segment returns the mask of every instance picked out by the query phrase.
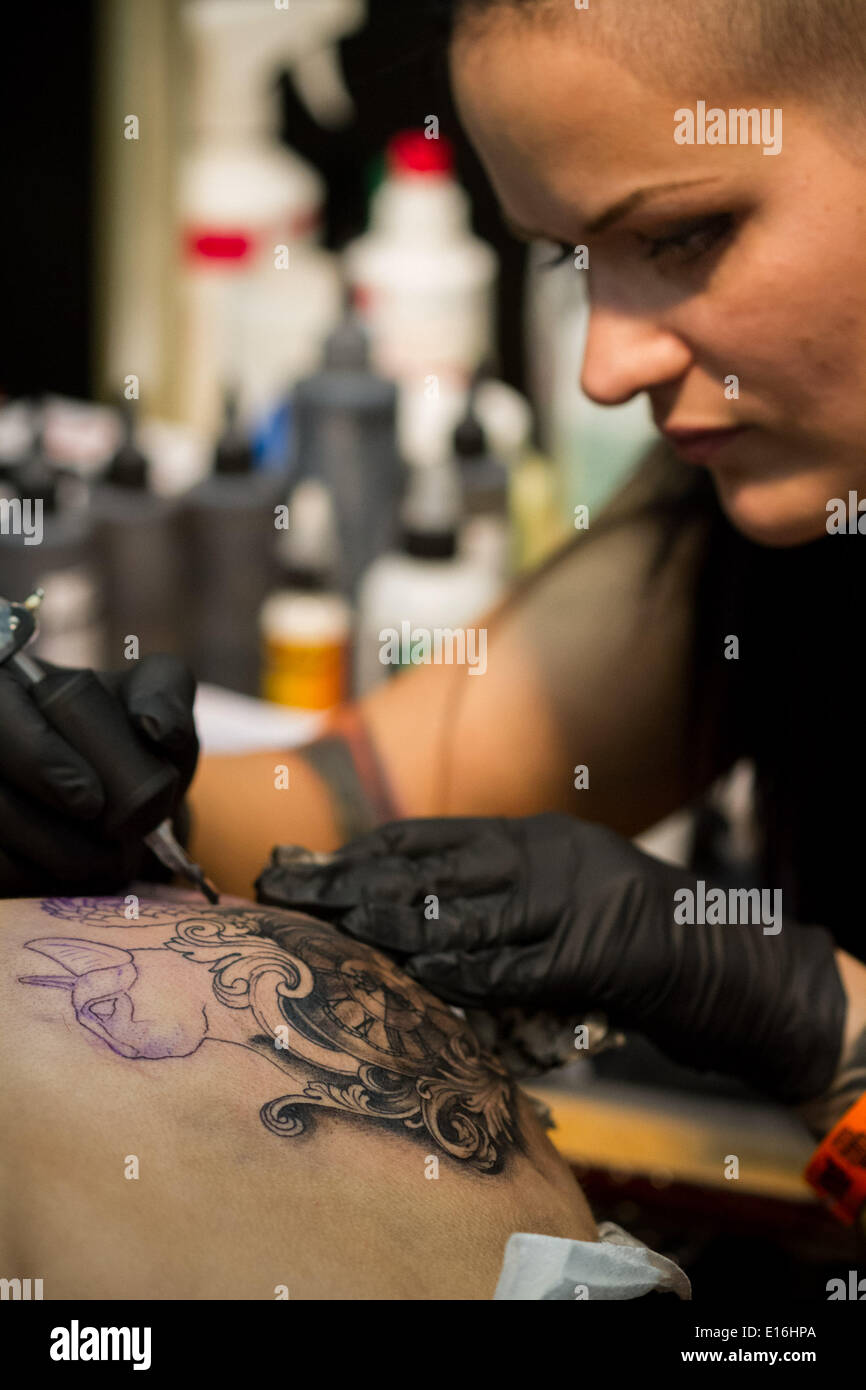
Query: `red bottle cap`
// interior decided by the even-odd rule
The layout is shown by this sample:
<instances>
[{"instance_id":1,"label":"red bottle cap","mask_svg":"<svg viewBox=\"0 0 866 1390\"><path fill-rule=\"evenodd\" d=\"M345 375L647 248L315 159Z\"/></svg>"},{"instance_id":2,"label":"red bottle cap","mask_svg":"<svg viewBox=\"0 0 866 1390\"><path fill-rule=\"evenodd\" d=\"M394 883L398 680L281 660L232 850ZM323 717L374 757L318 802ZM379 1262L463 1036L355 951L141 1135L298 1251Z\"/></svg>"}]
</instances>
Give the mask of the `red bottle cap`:
<instances>
[{"instance_id":1,"label":"red bottle cap","mask_svg":"<svg viewBox=\"0 0 866 1390\"><path fill-rule=\"evenodd\" d=\"M446 137L428 138L423 130L411 129L397 133L389 142L387 148L387 160L389 173L396 176L415 175L444 175L452 172L454 160L452 143Z\"/></svg>"}]
</instances>

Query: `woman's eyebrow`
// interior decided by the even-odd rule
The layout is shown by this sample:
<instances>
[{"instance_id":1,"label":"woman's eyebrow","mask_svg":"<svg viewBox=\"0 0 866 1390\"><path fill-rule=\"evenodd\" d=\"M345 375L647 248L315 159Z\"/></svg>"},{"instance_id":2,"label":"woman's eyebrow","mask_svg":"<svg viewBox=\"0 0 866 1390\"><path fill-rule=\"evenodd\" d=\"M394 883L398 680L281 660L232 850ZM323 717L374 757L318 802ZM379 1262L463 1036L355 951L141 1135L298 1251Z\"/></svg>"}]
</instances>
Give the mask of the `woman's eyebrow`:
<instances>
[{"instance_id":1,"label":"woman's eyebrow","mask_svg":"<svg viewBox=\"0 0 866 1390\"><path fill-rule=\"evenodd\" d=\"M716 175L706 178L676 181L647 187L635 190L588 223L585 229L586 234L596 234L607 229L639 206L655 197L685 188L718 182ZM546 233L525 228L503 213L503 219L507 227L518 239L527 241L542 240L557 240Z\"/></svg>"}]
</instances>

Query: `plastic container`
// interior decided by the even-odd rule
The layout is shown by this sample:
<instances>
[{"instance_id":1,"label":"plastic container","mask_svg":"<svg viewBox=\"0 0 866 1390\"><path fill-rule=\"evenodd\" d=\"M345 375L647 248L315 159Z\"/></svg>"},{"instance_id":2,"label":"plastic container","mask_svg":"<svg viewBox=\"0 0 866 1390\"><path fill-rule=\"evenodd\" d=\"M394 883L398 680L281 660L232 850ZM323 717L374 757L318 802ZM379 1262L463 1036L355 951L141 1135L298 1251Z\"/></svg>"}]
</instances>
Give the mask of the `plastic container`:
<instances>
[{"instance_id":1,"label":"plastic container","mask_svg":"<svg viewBox=\"0 0 866 1390\"><path fill-rule=\"evenodd\" d=\"M124 413L125 436L100 481L92 488L90 508L106 604L106 632L108 665L116 667L124 660L127 638L133 634L138 640L140 655L156 652L179 652L182 646L180 624L185 609L181 560L182 545L178 502L152 493L150 464L135 443L133 414L127 409Z\"/></svg>"},{"instance_id":2,"label":"plastic container","mask_svg":"<svg viewBox=\"0 0 866 1390\"><path fill-rule=\"evenodd\" d=\"M498 597L502 586L487 568L459 556L457 535L460 511L459 477L451 463L415 468L402 512L404 531L402 549L378 558L365 576L360 589L355 667L355 693L361 696L404 667L432 660L452 664L461 660L460 636L447 637L457 629L462 633L462 660L478 669L486 656L486 633L467 629Z\"/></svg>"},{"instance_id":3,"label":"plastic container","mask_svg":"<svg viewBox=\"0 0 866 1390\"><path fill-rule=\"evenodd\" d=\"M324 124L338 124L349 118L353 106L340 77L335 48L339 38L361 25L365 12L362 0L293 0L291 13L283 13L269 0L188 0L181 10L192 56L191 139L179 172L179 213L182 263L180 344L176 407L181 417L206 434L218 429L222 388L230 383L238 389L246 416L266 419L295 375L307 370L340 309L337 259L316 246L325 189L321 175L280 141L277 77L287 69L314 117Z\"/></svg>"},{"instance_id":4,"label":"plastic container","mask_svg":"<svg viewBox=\"0 0 866 1390\"><path fill-rule=\"evenodd\" d=\"M215 451L214 472L183 497L181 521L185 561L184 610L189 626L186 645L188 658L197 678L247 694L258 694L260 677L259 613L264 600L277 581L277 507L286 502L286 475L254 469L250 442L237 423L234 402L228 402L226 426Z\"/></svg>"},{"instance_id":5,"label":"plastic container","mask_svg":"<svg viewBox=\"0 0 866 1390\"><path fill-rule=\"evenodd\" d=\"M509 501L509 476L507 468L489 447L486 434L475 410L473 393L469 400L466 412L454 431L453 442L455 460L461 480L463 516L459 534L461 555L489 570L493 580L503 585L511 573L513 545Z\"/></svg>"},{"instance_id":6,"label":"plastic container","mask_svg":"<svg viewBox=\"0 0 866 1390\"><path fill-rule=\"evenodd\" d=\"M396 445L396 386L371 371L366 330L351 313L328 339L324 362L319 372L297 384L293 398L295 451L294 471L300 479L311 477L321 480L334 500L339 547L335 578L340 592L352 597L362 574L374 558L394 546L404 470Z\"/></svg>"},{"instance_id":7,"label":"plastic container","mask_svg":"<svg viewBox=\"0 0 866 1390\"><path fill-rule=\"evenodd\" d=\"M471 233L469 200L454 178L452 148L446 139L429 140L423 131L409 130L394 136L387 148L387 175L371 199L369 231L345 248L345 268L357 308L370 328L374 364L386 375L400 382L432 376L466 386L482 361L492 354L494 339L493 297L498 261L492 248Z\"/></svg>"},{"instance_id":8,"label":"plastic container","mask_svg":"<svg viewBox=\"0 0 866 1390\"><path fill-rule=\"evenodd\" d=\"M336 529L331 500L322 482L308 480L299 484L292 496L290 508L291 525L279 550L285 567L284 586L265 600L260 621L263 645L262 695L272 702L304 710L327 711L347 699L352 618L351 605L334 589L333 576L337 548Z\"/></svg>"}]
</instances>

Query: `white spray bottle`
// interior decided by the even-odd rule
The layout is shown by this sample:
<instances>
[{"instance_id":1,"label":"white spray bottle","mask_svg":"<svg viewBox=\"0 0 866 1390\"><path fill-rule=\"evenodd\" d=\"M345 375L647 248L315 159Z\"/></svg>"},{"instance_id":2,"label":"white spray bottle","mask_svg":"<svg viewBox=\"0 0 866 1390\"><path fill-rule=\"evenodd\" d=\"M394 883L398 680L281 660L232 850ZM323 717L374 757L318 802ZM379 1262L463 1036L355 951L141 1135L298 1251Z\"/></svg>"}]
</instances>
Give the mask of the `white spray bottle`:
<instances>
[{"instance_id":1,"label":"white spray bottle","mask_svg":"<svg viewBox=\"0 0 866 1390\"><path fill-rule=\"evenodd\" d=\"M280 142L276 79L287 70L312 116L323 126L337 128L350 119L354 109L339 72L336 43L364 23L366 0L294 0L282 7L271 0L186 0L182 12L191 59L190 143L181 165L178 195L182 264L182 320L176 405L177 415L211 435L219 424L223 389L228 382L238 389L241 414L249 419L265 412L275 391L312 368L341 309L341 289L335 259L316 246L324 189L319 173Z\"/></svg>"}]
</instances>

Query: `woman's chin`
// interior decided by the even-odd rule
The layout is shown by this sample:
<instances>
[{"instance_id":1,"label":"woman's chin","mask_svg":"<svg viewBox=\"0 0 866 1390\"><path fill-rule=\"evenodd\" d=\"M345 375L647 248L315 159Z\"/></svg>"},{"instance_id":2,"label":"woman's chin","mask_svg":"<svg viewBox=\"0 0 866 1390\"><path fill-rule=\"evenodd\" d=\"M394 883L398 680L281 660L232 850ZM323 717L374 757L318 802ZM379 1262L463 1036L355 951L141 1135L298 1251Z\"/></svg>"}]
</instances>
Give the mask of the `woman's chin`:
<instances>
[{"instance_id":1,"label":"woman's chin","mask_svg":"<svg viewBox=\"0 0 866 1390\"><path fill-rule=\"evenodd\" d=\"M763 546L784 548L806 544L827 534L827 501L836 494L829 490L827 473L809 479L798 477L767 479L748 478L719 470L713 476L721 506L731 523L747 538Z\"/></svg>"}]
</instances>

